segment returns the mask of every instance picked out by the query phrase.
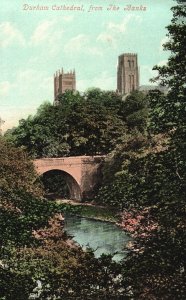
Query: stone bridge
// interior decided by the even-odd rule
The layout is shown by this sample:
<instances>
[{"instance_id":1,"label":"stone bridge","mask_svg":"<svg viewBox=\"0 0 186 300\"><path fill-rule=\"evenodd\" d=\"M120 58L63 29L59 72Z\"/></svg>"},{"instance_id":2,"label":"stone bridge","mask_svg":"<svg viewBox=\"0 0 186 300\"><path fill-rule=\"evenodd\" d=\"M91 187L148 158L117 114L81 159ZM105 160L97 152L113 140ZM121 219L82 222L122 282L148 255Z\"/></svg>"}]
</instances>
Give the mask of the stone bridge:
<instances>
[{"instance_id":1,"label":"stone bridge","mask_svg":"<svg viewBox=\"0 0 186 300\"><path fill-rule=\"evenodd\" d=\"M49 158L36 159L34 162L35 167L38 174L41 175L47 172L55 170L60 170L62 175L65 179L69 190L71 199L79 200L79 201L83 198L92 198L95 188L99 185L102 178L102 174L101 170L103 161L104 163L105 156L78 156L76 157Z\"/></svg>"}]
</instances>

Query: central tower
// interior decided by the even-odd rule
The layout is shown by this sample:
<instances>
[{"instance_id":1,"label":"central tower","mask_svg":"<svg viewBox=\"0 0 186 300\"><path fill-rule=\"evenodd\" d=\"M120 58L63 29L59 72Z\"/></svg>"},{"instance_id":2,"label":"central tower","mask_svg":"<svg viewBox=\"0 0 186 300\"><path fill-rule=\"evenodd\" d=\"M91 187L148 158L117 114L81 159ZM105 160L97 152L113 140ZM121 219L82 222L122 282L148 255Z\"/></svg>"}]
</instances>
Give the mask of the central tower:
<instances>
[{"instance_id":1,"label":"central tower","mask_svg":"<svg viewBox=\"0 0 186 300\"><path fill-rule=\"evenodd\" d=\"M137 54L129 53L124 53L118 57L118 61L117 80L117 89L120 94L127 94L139 89L139 74L138 67Z\"/></svg>"},{"instance_id":2,"label":"central tower","mask_svg":"<svg viewBox=\"0 0 186 300\"><path fill-rule=\"evenodd\" d=\"M54 76L54 104L57 104L57 98L60 94L64 94L66 90L70 90L75 91L76 89L76 79L75 70L65 73L64 72L62 68L61 71L59 69Z\"/></svg>"}]
</instances>

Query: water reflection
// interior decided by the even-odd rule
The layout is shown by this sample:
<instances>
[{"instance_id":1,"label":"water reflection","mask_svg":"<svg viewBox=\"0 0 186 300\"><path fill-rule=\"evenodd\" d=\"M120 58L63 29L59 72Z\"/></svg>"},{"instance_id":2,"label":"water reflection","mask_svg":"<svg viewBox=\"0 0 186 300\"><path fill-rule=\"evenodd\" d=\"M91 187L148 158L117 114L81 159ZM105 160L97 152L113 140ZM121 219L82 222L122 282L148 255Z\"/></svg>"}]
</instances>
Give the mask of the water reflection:
<instances>
[{"instance_id":1,"label":"water reflection","mask_svg":"<svg viewBox=\"0 0 186 300\"><path fill-rule=\"evenodd\" d=\"M69 235L73 236L73 240L74 240L85 249L86 247L90 247L95 250L95 256L98 257L103 253L108 254L113 254L116 252L118 253L114 256L114 260L118 261L125 257L127 253L123 249L126 244L130 239L123 231L114 224L107 222L99 221L73 216L65 216L65 229Z\"/></svg>"}]
</instances>

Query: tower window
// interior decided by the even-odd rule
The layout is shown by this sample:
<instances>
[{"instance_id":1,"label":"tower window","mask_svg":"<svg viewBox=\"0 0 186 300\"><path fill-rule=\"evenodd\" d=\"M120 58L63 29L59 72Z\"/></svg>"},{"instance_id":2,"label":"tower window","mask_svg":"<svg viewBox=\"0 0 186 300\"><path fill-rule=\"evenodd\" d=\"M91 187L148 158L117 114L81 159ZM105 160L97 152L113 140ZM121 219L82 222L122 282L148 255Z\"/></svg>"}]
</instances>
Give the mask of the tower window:
<instances>
[{"instance_id":1,"label":"tower window","mask_svg":"<svg viewBox=\"0 0 186 300\"><path fill-rule=\"evenodd\" d=\"M129 91L131 91L131 75L129 75Z\"/></svg>"},{"instance_id":2,"label":"tower window","mask_svg":"<svg viewBox=\"0 0 186 300\"><path fill-rule=\"evenodd\" d=\"M131 61L129 59L128 62L129 68L131 68Z\"/></svg>"},{"instance_id":3,"label":"tower window","mask_svg":"<svg viewBox=\"0 0 186 300\"><path fill-rule=\"evenodd\" d=\"M134 91L134 75L132 75L132 91Z\"/></svg>"}]
</instances>

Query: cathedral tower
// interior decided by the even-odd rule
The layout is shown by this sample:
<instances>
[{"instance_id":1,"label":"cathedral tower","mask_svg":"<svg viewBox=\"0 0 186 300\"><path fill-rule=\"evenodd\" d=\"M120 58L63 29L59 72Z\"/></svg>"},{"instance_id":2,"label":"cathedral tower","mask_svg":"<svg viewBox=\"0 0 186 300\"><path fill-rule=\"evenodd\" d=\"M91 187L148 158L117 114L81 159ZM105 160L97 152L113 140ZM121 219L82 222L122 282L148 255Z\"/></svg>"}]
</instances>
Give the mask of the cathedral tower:
<instances>
[{"instance_id":1,"label":"cathedral tower","mask_svg":"<svg viewBox=\"0 0 186 300\"><path fill-rule=\"evenodd\" d=\"M118 57L118 61L117 80L117 89L120 94L127 94L135 90L139 90L139 74L138 67L137 54L130 53L126 53L121 55Z\"/></svg>"},{"instance_id":2,"label":"cathedral tower","mask_svg":"<svg viewBox=\"0 0 186 300\"><path fill-rule=\"evenodd\" d=\"M64 94L66 90L70 90L75 91L76 89L76 78L75 71L76 70L65 73L64 74L63 68L60 72L60 70L55 73L57 74L54 74L54 104L57 104L57 99L58 95L63 94Z\"/></svg>"}]
</instances>

